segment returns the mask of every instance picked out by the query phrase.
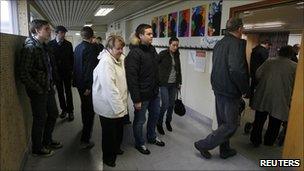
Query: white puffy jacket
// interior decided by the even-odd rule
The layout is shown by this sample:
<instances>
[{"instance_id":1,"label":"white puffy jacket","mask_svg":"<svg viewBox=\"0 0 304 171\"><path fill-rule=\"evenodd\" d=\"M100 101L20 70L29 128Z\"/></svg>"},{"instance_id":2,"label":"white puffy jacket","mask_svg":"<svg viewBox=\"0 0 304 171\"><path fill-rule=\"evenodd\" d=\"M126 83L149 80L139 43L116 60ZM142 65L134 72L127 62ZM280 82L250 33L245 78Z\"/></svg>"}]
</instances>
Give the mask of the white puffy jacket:
<instances>
[{"instance_id":1,"label":"white puffy jacket","mask_svg":"<svg viewBox=\"0 0 304 171\"><path fill-rule=\"evenodd\" d=\"M99 62L93 72L93 84L92 88L93 104L95 113L104 117L109 118L118 118L122 117L127 114L127 86L125 73L124 62L124 57L122 54L118 61L105 49L98 55Z\"/></svg>"}]
</instances>

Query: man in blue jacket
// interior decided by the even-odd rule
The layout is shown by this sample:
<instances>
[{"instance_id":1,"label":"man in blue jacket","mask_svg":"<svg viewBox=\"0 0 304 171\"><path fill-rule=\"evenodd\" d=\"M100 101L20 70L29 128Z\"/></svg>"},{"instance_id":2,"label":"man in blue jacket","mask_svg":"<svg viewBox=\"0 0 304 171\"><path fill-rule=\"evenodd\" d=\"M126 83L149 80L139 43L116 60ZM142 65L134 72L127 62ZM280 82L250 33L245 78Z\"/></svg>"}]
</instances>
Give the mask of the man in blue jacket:
<instances>
[{"instance_id":1,"label":"man in blue jacket","mask_svg":"<svg viewBox=\"0 0 304 171\"><path fill-rule=\"evenodd\" d=\"M92 148L94 145L94 143L90 141L94 120L94 113L92 99L92 95L93 71L98 63L98 58L97 60L98 52L95 47L92 43L93 34L93 30L89 27L83 27L81 31L81 35L84 40L75 48L74 55L74 63L73 74L74 80L73 84L77 87L80 97L81 101L81 110L83 127L81 139L81 148Z\"/></svg>"},{"instance_id":2,"label":"man in blue jacket","mask_svg":"<svg viewBox=\"0 0 304 171\"><path fill-rule=\"evenodd\" d=\"M218 124L218 129L214 131L205 138L194 143L195 148L199 151L204 158L211 158L211 155L208 150L211 150L220 145L220 157L224 159L236 155L236 150L230 148L229 140L237 129L238 123L240 99L247 91L249 87L249 75L248 66L246 60L246 41L241 39L243 26L242 20L238 18L232 18L227 21L226 27L228 34L215 45L213 52L213 63L211 77L211 83L215 95L216 113Z\"/></svg>"}]
</instances>

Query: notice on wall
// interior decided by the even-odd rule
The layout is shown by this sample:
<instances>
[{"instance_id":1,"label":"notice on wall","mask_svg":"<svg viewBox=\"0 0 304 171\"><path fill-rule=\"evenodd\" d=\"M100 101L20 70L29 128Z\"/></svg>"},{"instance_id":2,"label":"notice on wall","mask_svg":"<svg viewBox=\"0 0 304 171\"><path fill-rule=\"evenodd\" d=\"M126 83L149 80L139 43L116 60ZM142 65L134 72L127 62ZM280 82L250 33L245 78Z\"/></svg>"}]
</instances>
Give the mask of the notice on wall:
<instances>
[{"instance_id":1,"label":"notice on wall","mask_svg":"<svg viewBox=\"0 0 304 171\"><path fill-rule=\"evenodd\" d=\"M206 51L202 50L196 50L195 63L195 67L194 69L199 72L205 72L206 64Z\"/></svg>"},{"instance_id":2,"label":"notice on wall","mask_svg":"<svg viewBox=\"0 0 304 171\"><path fill-rule=\"evenodd\" d=\"M188 64L193 65L195 64L196 52L195 50L189 50L188 54L189 52L188 57Z\"/></svg>"}]
</instances>

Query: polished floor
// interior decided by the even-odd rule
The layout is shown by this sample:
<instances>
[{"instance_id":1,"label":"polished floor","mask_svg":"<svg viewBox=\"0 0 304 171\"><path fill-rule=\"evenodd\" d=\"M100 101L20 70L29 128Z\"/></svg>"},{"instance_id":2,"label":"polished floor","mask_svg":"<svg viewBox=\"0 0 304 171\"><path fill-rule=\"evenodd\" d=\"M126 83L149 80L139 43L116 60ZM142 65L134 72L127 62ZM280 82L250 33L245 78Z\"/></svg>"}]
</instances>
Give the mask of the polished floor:
<instances>
[{"instance_id":1,"label":"polished floor","mask_svg":"<svg viewBox=\"0 0 304 171\"><path fill-rule=\"evenodd\" d=\"M64 144L63 148L56 151L54 156L47 158L34 157L29 155L23 170L267 170L263 168L259 168L259 159L272 158L279 158L281 155L282 147L275 146L269 147L262 146L258 148L253 148L249 142L249 136L243 134L243 126L244 120L251 120L249 109L245 114L240 128L231 141L231 146L237 150L238 154L231 158L224 160L219 157L218 147L210 152L214 156L209 160L202 158L198 152L194 148L192 143L206 136L211 132L211 128L198 122L188 115L181 117L174 114L173 121L173 132L166 131L166 135L158 136L166 143L166 147L159 147L151 144L147 144L147 148L151 151L151 155L144 155L138 152L134 147L134 141L132 131L132 125L125 125L124 132L124 137L122 149L126 152L117 158L116 165L114 168L108 167L102 163L101 136L101 129L99 120L97 116L95 118L94 128L92 138L95 143L95 147L90 150L84 150L80 149L80 136L82 125L80 116L79 97L75 89L73 90L75 110L75 119L72 123L58 118L54 134L54 139L59 140Z\"/></svg>"}]
</instances>

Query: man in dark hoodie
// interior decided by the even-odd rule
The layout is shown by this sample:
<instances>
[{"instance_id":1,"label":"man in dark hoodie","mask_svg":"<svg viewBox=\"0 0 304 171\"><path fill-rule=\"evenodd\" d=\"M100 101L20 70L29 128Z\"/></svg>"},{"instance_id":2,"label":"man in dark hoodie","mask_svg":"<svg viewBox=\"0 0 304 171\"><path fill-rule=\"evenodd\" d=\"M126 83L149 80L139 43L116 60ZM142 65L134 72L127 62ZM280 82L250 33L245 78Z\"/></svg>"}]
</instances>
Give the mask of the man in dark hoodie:
<instances>
[{"instance_id":1,"label":"man in dark hoodie","mask_svg":"<svg viewBox=\"0 0 304 171\"><path fill-rule=\"evenodd\" d=\"M158 83L158 56L155 48L151 45L153 37L152 26L145 24L140 24L136 29L135 36L140 40L138 45L133 45L130 51L125 60L126 73L128 88L135 108L133 126L133 131L135 139L135 148L143 154L150 154L150 151L146 148L144 139L143 134L143 126L146 120L146 112L148 109L147 136L148 142L159 146L163 146L166 144L156 137L155 129L159 115L160 111L160 99L158 95L159 88Z\"/></svg>"},{"instance_id":2,"label":"man in dark hoodie","mask_svg":"<svg viewBox=\"0 0 304 171\"><path fill-rule=\"evenodd\" d=\"M81 148L88 149L92 148L95 144L90 141L93 127L95 113L94 112L92 100L92 96L93 72L94 69L98 63L97 57L99 52L96 48L96 46L92 43L93 35L94 34L92 28L88 27L83 27L81 31L81 36L83 40L80 44L76 46L74 53L74 66L73 70L74 84L77 88L80 96L81 104L81 111L83 127L82 131L81 142Z\"/></svg>"},{"instance_id":3,"label":"man in dark hoodie","mask_svg":"<svg viewBox=\"0 0 304 171\"><path fill-rule=\"evenodd\" d=\"M47 44L50 38L51 30L48 21L36 19L30 23L30 30L34 37L27 38L20 57L18 65L19 76L26 89L26 91L29 97L33 114L33 119L31 135L32 141L32 154L35 156L42 156L46 157L54 155L53 149L57 149L62 147L62 144L52 139L52 134L56 121L58 115L58 111L55 99L55 92L53 87L56 77L56 66L54 62L54 59Z\"/></svg>"},{"instance_id":4,"label":"man in dark hoodie","mask_svg":"<svg viewBox=\"0 0 304 171\"><path fill-rule=\"evenodd\" d=\"M210 134L204 139L202 139L194 143L195 148L199 151L204 158L211 158L211 154L207 151L213 149L219 145L220 147L220 157L224 159L236 155L236 150L230 148L229 139L232 137L236 130L238 125L239 109L242 95L246 93L249 87L249 81L248 66L246 60L246 41L241 39L243 26L242 20L238 18L232 18L227 21L226 27L228 34L216 44L213 51L211 81L212 88L215 95L216 113L218 124L218 128Z\"/></svg>"}]
</instances>

